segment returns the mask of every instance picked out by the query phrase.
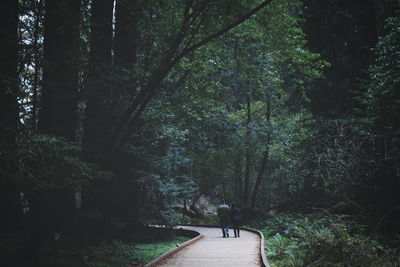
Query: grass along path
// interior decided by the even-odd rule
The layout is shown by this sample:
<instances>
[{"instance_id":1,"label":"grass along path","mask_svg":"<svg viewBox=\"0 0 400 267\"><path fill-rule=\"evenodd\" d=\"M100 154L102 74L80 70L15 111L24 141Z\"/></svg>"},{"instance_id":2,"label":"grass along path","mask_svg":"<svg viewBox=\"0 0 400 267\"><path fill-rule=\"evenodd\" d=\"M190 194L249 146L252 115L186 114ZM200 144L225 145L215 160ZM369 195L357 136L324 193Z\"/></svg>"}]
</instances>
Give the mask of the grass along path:
<instances>
[{"instance_id":1,"label":"grass along path","mask_svg":"<svg viewBox=\"0 0 400 267\"><path fill-rule=\"evenodd\" d=\"M179 244L185 242L191 238L188 237L175 236L168 240L149 243L139 243L116 240L109 243L103 243L98 245L79 248L59 249L57 257L57 266L79 266L102 267L129 266L140 266L175 248ZM40 258L40 266L54 266L55 262L54 254L53 250L48 250L47 253L45 251Z\"/></svg>"}]
</instances>

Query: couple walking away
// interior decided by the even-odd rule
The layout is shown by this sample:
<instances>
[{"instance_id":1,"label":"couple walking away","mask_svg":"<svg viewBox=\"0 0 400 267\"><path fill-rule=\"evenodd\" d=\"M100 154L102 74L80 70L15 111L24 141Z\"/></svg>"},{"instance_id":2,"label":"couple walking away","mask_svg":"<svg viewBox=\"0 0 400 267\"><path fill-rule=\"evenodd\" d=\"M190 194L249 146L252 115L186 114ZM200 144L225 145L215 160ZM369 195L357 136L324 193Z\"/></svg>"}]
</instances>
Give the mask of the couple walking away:
<instances>
[{"instance_id":1,"label":"couple walking away","mask_svg":"<svg viewBox=\"0 0 400 267\"><path fill-rule=\"evenodd\" d=\"M229 221L231 220L233 226L235 238L240 236L239 224L241 219L241 212L238 206L234 204L233 204L231 209L226 203L223 199L222 202L220 206L218 206L218 217L219 217L223 235L223 238L228 237L229 237Z\"/></svg>"}]
</instances>

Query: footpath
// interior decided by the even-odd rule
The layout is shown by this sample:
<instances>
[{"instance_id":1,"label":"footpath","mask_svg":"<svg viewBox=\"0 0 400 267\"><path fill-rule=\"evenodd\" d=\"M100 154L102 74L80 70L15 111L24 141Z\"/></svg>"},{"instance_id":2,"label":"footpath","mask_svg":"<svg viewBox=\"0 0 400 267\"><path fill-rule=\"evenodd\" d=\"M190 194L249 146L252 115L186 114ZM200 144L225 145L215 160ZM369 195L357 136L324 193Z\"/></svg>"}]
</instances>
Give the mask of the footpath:
<instances>
[{"instance_id":1,"label":"footpath","mask_svg":"<svg viewBox=\"0 0 400 267\"><path fill-rule=\"evenodd\" d=\"M233 230L230 230L230 238L222 238L222 233L220 228L197 227L189 226L184 226L183 229L198 231L203 237L197 241L165 259L155 266L168 266L203 267L226 266L244 266L248 267L255 266L261 266L260 255L260 238L257 234L243 230L240 231L240 238L234 238Z\"/></svg>"}]
</instances>

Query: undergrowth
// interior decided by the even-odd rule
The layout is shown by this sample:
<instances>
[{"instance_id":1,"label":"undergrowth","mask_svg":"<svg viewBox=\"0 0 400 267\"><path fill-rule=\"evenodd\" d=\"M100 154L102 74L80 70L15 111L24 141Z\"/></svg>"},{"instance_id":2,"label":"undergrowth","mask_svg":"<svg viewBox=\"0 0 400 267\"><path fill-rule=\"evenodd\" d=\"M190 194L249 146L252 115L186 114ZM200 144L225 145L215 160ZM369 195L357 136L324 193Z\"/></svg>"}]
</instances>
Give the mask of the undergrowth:
<instances>
[{"instance_id":1,"label":"undergrowth","mask_svg":"<svg viewBox=\"0 0 400 267\"><path fill-rule=\"evenodd\" d=\"M191 218L187 216L181 217L180 222L180 224L203 225L210 225L219 226L219 220L218 216L214 215L206 215L200 218Z\"/></svg>"},{"instance_id":2,"label":"undergrowth","mask_svg":"<svg viewBox=\"0 0 400 267\"><path fill-rule=\"evenodd\" d=\"M77 266L100 267L125 266L142 266L161 255L173 249L191 238L186 237L176 236L174 238L164 241L149 243L143 243L127 242L119 240L115 240L110 243L104 243L94 246L89 246L84 248L66 249L59 249L57 253L57 259L55 262L54 251L50 250L42 256L40 262L42 266Z\"/></svg>"},{"instance_id":3,"label":"undergrowth","mask_svg":"<svg viewBox=\"0 0 400 267\"><path fill-rule=\"evenodd\" d=\"M351 217L342 215L323 215L319 214L301 215L283 215L261 221L253 225L261 230L265 236L267 257L271 266L338 266L399 266L400 262L400 253L398 242L380 239L378 235L372 235L367 233L365 227L356 223Z\"/></svg>"}]
</instances>

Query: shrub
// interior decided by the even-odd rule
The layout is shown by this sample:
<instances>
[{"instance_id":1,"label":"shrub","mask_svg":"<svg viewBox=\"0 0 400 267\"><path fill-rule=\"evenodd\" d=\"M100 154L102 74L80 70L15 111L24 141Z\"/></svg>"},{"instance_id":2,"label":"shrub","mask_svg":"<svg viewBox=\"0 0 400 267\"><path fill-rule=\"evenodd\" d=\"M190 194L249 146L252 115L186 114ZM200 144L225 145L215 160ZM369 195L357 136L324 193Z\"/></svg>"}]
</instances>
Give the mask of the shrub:
<instances>
[{"instance_id":1,"label":"shrub","mask_svg":"<svg viewBox=\"0 0 400 267\"><path fill-rule=\"evenodd\" d=\"M286 215L278 216L264 222L264 232L266 239L267 256L272 266L396 266L400 259L400 251L390 245L387 241L379 240L377 236L368 236L364 226L358 224L349 217L342 215L319 215L313 214L311 215L300 216Z\"/></svg>"}]
</instances>

